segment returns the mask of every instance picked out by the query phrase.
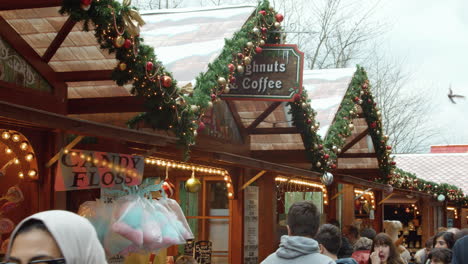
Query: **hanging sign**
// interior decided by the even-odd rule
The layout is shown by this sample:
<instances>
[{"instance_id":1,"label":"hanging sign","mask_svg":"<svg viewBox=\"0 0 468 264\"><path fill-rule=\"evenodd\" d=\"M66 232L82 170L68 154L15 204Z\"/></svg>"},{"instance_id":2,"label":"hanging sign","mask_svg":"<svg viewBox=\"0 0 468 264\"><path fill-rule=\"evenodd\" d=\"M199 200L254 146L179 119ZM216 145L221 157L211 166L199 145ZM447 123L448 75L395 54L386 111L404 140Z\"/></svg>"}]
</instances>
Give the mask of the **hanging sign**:
<instances>
[{"instance_id":1,"label":"hanging sign","mask_svg":"<svg viewBox=\"0 0 468 264\"><path fill-rule=\"evenodd\" d=\"M254 56L250 64L244 66L244 73L236 77L235 83L229 85L230 90L229 93L223 93L220 97L226 100L251 100L274 101L294 101L294 95L302 93L303 66L304 54L298 50L297 45L289 45L284 44L280 45L266 45L262 48L262 52Z\"/></svg>"},{"instance_id":2,"label":"hanging sign","mask_svg":"<svg viewBox=\"0 0 468 264\"><path fill-rule=\"evenodd\" d=\"M194 257L198 264L211 264L212 246L212 242L210 241L198 241L195 243L194 250Z\"/></svg>"},{"instance_id":3,"label":"hanging sign","mask_svg":"<svg viewBox=\"0 0 468 264\"><path fill-rule=\"evenodd\" d=\"M137 185L141 184L144 167L144 159L142 156L130 155L102 152L98 152L78 150L70 150L68 154L62 155L58 162L56 172L55 191L79 190L83 189L106 188L124 184L128 186Z\"/></svg>"}]
</instances>

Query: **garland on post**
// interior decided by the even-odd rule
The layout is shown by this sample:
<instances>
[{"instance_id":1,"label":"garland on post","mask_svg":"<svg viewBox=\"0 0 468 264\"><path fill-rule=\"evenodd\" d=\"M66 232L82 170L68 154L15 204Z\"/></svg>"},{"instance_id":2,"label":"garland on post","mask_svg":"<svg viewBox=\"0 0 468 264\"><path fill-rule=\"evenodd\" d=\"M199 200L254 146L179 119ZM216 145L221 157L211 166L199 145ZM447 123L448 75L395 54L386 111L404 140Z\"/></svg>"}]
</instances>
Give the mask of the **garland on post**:
<instances>
[{"instance_id":1,"label":"garland on post","mask_svg":"<svg viewBox=\"0 0 468 264\"><path fill-rule=\"evenodd\" d=\"M179 144L185 148L185 154L184 159L188 159L189 146L195 144L195 139L197 132L203 129L204 125L200 120L204 113L212 107L214 102L218 102L220 94L229 92L229 84L235 82L235 77L244 72L244 67L250 64L253 55L262 52L262 46L268 43L279 43L281 34L270 31L280 29L283 15L276 13L267 0L261 2L257 8L255 13L231 40L226 40L224 48L219 57L209 66L209 70L197 77L197 82L192 93L185 93L178 87L172 76L157 59L152 47L143 44L143 40L139 35L139 28L144 22L139 16L138 12L131 5L131 0L124 0L122 4L113 0L64 0L60 13L69 15L75 21L84 23L84 30L88 32L92 25L95 31L95 36L100 44L101 48L115 54L119 62L113 71L112 78L119 85L133 83L132 94L145 98L145 112L128 121L128 126L134 128L143 122L155 129L172 130L179 139Z\"/></svg>"}]
</instances>

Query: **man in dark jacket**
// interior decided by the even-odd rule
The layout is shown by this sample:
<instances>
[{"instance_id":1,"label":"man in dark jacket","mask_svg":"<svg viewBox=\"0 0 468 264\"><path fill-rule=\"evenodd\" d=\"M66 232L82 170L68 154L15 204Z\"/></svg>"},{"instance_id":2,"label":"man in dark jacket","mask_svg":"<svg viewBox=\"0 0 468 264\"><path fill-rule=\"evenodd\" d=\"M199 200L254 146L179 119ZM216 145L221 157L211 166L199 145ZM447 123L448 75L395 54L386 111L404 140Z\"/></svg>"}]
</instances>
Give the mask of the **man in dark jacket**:
<instances>
[{"instance_id":1,"label":"man in dark jacket","mask_svg":"<svg viewBox=\"0 0 468 264\"><path fill-rule=\"evenodd\" d=\"M337 254L341 246L340 239L341 235L339 229L335 226L331 224L325 224L320 227L318 232L315 238L319 244L321 253L329 257L333 260L338 264L358 264L355 260L351 258L344 258L338 259Z\"/></svg>"},{"instance_id":2,"label":"man in dark jacket","mask_svg":"<svg viewBox=\"0 0 468 264\"><path fill-rule=\"evenodd\" d=\"M344 258L350 258L353 253L354 252L353 247L347 238L342 235L341 236L341 246L338 252L337 256L339 259ZM334 225L340 229L340 223L335 219L334 219L330 221L330 224Z\"/></svg>"},{"instance_id":3,"label":"man in dark jacket","mask_svg":"<svg viewBox=\"0 0 468 264\"><path fill-rule=\"evenodd\" d=\"M464 264L468 263L468 236L465 236L457 240L453 248L452 249L453 253L452 258L452 264Z\"/></svg>"}]
</instances>

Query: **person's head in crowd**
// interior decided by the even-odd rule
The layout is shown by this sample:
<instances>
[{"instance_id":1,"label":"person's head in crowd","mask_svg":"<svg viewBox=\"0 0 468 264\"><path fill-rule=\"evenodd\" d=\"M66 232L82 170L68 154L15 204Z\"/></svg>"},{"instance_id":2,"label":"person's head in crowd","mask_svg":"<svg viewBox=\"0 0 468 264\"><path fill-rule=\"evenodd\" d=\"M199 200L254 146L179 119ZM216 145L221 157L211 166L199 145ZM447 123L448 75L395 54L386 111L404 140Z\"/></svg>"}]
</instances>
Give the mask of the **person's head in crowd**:
<instances>
[{"instance_id":1,"label":"person's head in crowd","mask_svg":"<svg viewBox=\"0 0 468 264\"><path fill-rule=\"evenodd\" d=\"M60 264L64 263L69 264L107 263L104 250L99 241L96 232L94 228L88 220L76 214L67 211L53 210L35 214L23 220L15 229L11 235L10 241L5 258L6 262L21 263L28 263L41 260L47 261L56 260L52 263Z\"/></svg>"},{"instance_id":2,"label":"person's head in crowd","mask_svg":"<svg viewBox=\"0 0 468 264\"><path fill-rule=\"evenodd\" d=\"M329 222L329 224L331 224L338 227L339 228L341 228L339 221L336 219L331 219Z\"/></svg>"},{"instance_id":3,"label":"person's head in crowd","mask_svg":"<svg viewBox=\"0 0 468 264\"><path fill-rule=\"evenodd\" d=\"M314 237L319 244L321 253L328 256L336 261L338 252L341 246L341 235L339 229L335 225L329 224L325 224L320 227L316 236Z\"/></svg>"},{"instance_id":4,"label":"person's head in crowd","mask_svg":"<svg viewBox=\"0 0 468 264\"><path fill-rule=\"evenodd\" d=\"M196 264L198 263L193 257L189 256L180 256L180 258L179 256L175 262L175 264Z\"/></svg>"},{"instance_id":5,"label":"person's head in crowd","mask_svg":"<svg viewBox=\"0 0 468 264\"><path fill-rule=\"evenodd\" d=\"M437 231L438 233L441 232L445 232L449 229L446 227L439 227Z\"/></svg>"},{"instance_id":6,"label":"person's head in crowd","mask_svg":"<svg viewBox=\"0 0 468 264\"><path fill-rule=\"evenodd\" d=\"M372 246L373 240L370 239L366 237L360 237L353 246L354 251L367 250L371 250Z\"/></svg>"},{"instance_id":7,"label":"person's head in crowd","mask_svg":"<svg viewBox=\"0 0 468 264\"><path fill-rule=\"evenodd\" d=\"M452 249L453 254L452 255L452 264L464 264L468 263L468 236L464 236L456 241L454 246Z\"/></svg>"},{"instance_id":8,"label":"person's head in crowd","mask_svg":"<svg viewBox=\"0 0 468 264\"><path fill-rule=\"evenodd\" d=\"M431 237L427 239L425 243L425 251L427 255L428 255L433 247L434 237Z\"/></svg>"},{"instance_id":9,"label":"person's head in crowd","mask_svg":"<svg viewBox=\"0 0 468 264\"><path fill-rule=\"evenodd\" d=\"M450 264L452 260L452 252L450 249L446 248L433 248L429 254L430 264Z\"/></svg>"},{"instance_id":10,"label":"person's head in crowd","mask_svg":"<svg viewBox=\"0 0 468 264\"><path fill-rule=\"evenodd\" d=\"M436 248L446 248L451 249L453 246L455 242L454 234L450 232L439 232L434 236L433 243L433 247Z\"/></svg>"},{"instance_id":11,"label":"person's head in crowd","mask_svg":"<svg viewBox=\"0 0 468 264\"><path fill-rule=\"evenodd\" d=\"M450 232L454 234L455 235L461 230L455 227L451 227L453 228L449 228L448 227L447 232Z\"/></svg>"},{"instance_id":12,"label":"person's head in crowd","mask_svg":"<svg viewBox=\"0 0 468 264\"><path fill-rule=\"evenodd\" d=\"M320 222L320 214L316 206L312 202L308 201L301 201L293 204L288 211L287 220L288 236L302 236L306 237L313 238L317 232Z\"/></svg>"},{"instance_id":13,"label":"person's head in crowd","mask_svg":"<svg viewBox=\"0 0 468 264\"><path fill-rule=\"evenodd\" d=\"M365 228L360 232L360 236L363 237L370 238L368 239L373 240L376 235L376 231L372 228Z\"/></svg>"},{"instance_id":14,"label":"person's head in crowd","mask_svg":"<svg viewBox=\"0 0 468 264\"><path fill-rule=\"evenodd\" d=\"M348 225L344 227L342 232L345 237L349 240L351 244L354 244L359 238L359 232L358 228L352 225Z\"/></svg>"},{"instance_id":15,"label":"person's head in crowd","mask_svg":"<svg viewBox=\"0 0 468 264\"><path fill-rule=\"evenodd\" d=\"M369 263L374 264L402 264L404 263L399 254L390 236L385 233L378 233L374 239L371 249L371 254L369 259Z\"/></svg>"},{"instance_id":16,"label":"person's head in crowd","mask_svg":"<svg viewBox=\"0 0 468 264\"><path fill-rule=\"evenodd\" d=\"M455 241L456 241L463 237L468 235L468 228L464 228L462 229L458 232L455 235Z\"/></svg>"}]
</instances>

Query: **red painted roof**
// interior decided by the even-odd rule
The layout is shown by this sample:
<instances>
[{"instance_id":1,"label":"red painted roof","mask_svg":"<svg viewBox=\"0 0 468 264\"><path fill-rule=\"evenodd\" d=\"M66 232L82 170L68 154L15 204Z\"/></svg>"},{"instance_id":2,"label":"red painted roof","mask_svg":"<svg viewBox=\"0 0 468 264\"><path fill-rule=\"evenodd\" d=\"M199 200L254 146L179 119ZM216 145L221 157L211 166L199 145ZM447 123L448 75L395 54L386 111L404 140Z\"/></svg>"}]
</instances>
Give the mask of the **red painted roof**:
<instances>
[{"instance_id":1,"label":"red painted roof","mask_svg":"<svg viewBox=\"0 0 468 264\"><path fill-rule=\"evenodd\" d=\"M468 153L468 145L439 145L437 146L431 146L431 148L430 152L433 153Z\"/></svg>"},{"instance_id":2,"label":"red painted roof","mask_svg":"<svg viewBox=\"0 0 468 264\"><path fill-rule=\"evenodd\" d=\"M399 154L395 155L395 160L397 163L397 167L409 172L414 173L419 178L440 183L446 183L454 185L462 189L465 194L468 194L468 153L432 153L428 154Z\"/></svg>"}]
</instances>

